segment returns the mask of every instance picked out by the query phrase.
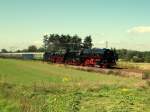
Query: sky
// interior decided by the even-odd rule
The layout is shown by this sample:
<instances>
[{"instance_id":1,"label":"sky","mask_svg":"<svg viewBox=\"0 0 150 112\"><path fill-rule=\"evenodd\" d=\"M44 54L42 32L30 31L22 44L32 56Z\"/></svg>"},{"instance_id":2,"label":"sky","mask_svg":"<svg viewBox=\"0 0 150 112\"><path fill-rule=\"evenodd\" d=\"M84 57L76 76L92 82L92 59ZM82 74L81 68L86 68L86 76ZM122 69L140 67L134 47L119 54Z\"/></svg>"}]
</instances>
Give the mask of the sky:
<instances>
[{"instance_id":1,"label":"sky","mask_svg":"<svg viewBox=\"0 0 150 112\"><path fill-rule=\"evenodd\" d=\"M52 33L65 34L75 35L76 34L83 38L88 35L92 36L94 47L104 48L107 40L108 42L108 47L118 48L122 48L135 50L146 51L150 51L150 10L149 3L150 5L150 0L0 0L0 49L5 48L9 50L13 50L26 48L30 45L35 45L39 47L43 44L42 43L43 35Z\"/></svg>"}]
</instances>

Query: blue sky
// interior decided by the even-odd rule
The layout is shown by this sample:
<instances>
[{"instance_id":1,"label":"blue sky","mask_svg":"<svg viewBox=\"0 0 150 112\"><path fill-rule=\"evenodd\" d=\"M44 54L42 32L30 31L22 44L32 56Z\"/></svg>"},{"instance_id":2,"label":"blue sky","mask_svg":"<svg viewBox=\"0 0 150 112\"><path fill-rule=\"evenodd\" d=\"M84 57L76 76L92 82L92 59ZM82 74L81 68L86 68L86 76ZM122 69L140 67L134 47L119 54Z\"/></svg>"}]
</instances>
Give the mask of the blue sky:
<instances>
[{"instance_id":1,"label":"blue sky","mask_svg":"<svg viewBox=\"0 0 150 112\"><path fill-rule=\"evenodd\" d=\"M25 48L29 45L33 44L39 46L42 44L42 38L44 34L54 33L63 34L68 34L72 35L77 34L82 37L84 37L87 35L92 35L95 47L105 47L105 41L108 41L109 47L122 48L132 49L139 50L150 50L150 43L149 45L150 39L150 10L149 3L150 5L150 0L0 0L0 48L14 49L21 48L19 49Z\"/></svg>"}]
</instances>

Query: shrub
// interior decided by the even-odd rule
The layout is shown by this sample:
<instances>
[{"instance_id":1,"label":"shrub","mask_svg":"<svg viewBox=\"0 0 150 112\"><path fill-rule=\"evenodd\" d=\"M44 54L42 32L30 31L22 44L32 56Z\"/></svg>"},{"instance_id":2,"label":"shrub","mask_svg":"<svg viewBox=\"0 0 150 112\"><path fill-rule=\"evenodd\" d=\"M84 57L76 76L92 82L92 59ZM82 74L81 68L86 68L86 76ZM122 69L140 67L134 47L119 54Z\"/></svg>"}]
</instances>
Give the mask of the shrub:
<instances>
[{"instance_id":1,"label":"shrub","mask_svg":"<svg viewBox=\"0 0 150 112\"><path fill-rule=\"evenodd\" d=\"M150 72L144 72L143 76L142 74L142 79L150 79Z\"/></svg>"},{"instance_id":2,"label":"shrub","mask_svg":"<svg viewBox=\"0 0 150 112\"><path fill-rule=\"evenodd\" d=\"M147 80L146 82L149 87L150 85L150 80Z\"/></svg>"},{"instance_id":3,"label":"shrub","mask_svg":"<svg viewBox=\"0 0 150 112\"><path fill-rule=\"evenodd\" d=\"M142 58L137 57L139 56L133 56L132 61L135 62L144 62L144 59Z\"/></svg>"}]
</instances>

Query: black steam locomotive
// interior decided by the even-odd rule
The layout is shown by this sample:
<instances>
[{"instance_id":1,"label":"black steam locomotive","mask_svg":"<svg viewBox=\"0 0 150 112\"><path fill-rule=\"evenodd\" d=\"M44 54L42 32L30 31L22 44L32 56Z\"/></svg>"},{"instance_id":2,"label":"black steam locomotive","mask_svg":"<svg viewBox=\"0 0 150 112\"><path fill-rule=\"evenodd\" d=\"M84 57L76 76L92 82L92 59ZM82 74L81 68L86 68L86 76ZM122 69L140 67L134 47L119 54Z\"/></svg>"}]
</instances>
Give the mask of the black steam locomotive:
<instances>
[{"instance_id":1,"label":"black steam locomotive","mask_svg":"<svg viewBox=\"0 0 150 112\"><path fill-rule=\"evenodd\" d=\"M118 56L117 55L114 51L109 49L105 49L93 48L94 49L89 49L73 50L67 50L63 51L63 50L55 52L45 52L43 57L44 59L44 61L49 61L53 63L59 63L72 65L81 66L89 66L93 67L97 66L98 67L107 68L115 65L117 60L118 60Z\"/></svg>"}]
</instances>

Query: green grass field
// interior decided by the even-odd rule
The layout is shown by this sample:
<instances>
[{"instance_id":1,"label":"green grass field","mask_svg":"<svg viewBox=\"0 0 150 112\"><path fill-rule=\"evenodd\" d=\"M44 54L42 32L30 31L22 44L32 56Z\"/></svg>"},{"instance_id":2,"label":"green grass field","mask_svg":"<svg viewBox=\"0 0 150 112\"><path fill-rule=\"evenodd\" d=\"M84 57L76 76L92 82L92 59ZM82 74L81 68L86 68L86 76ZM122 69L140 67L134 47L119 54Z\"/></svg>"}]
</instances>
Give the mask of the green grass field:
<instances>
[{"instance_id":1,"label":"green grass field","mask_svg":"<svg viewBox=\"0 0 150 112\"><path fill-rule=\"evenodd\" d=\"M44 63L39 61L27 61L8 59L0 59L0 112L150 112L150 88L147 83L147 81L134 77L124 77L107 74L96 73L77 70L63 66Z\"/></svg>"}]
</instances>

